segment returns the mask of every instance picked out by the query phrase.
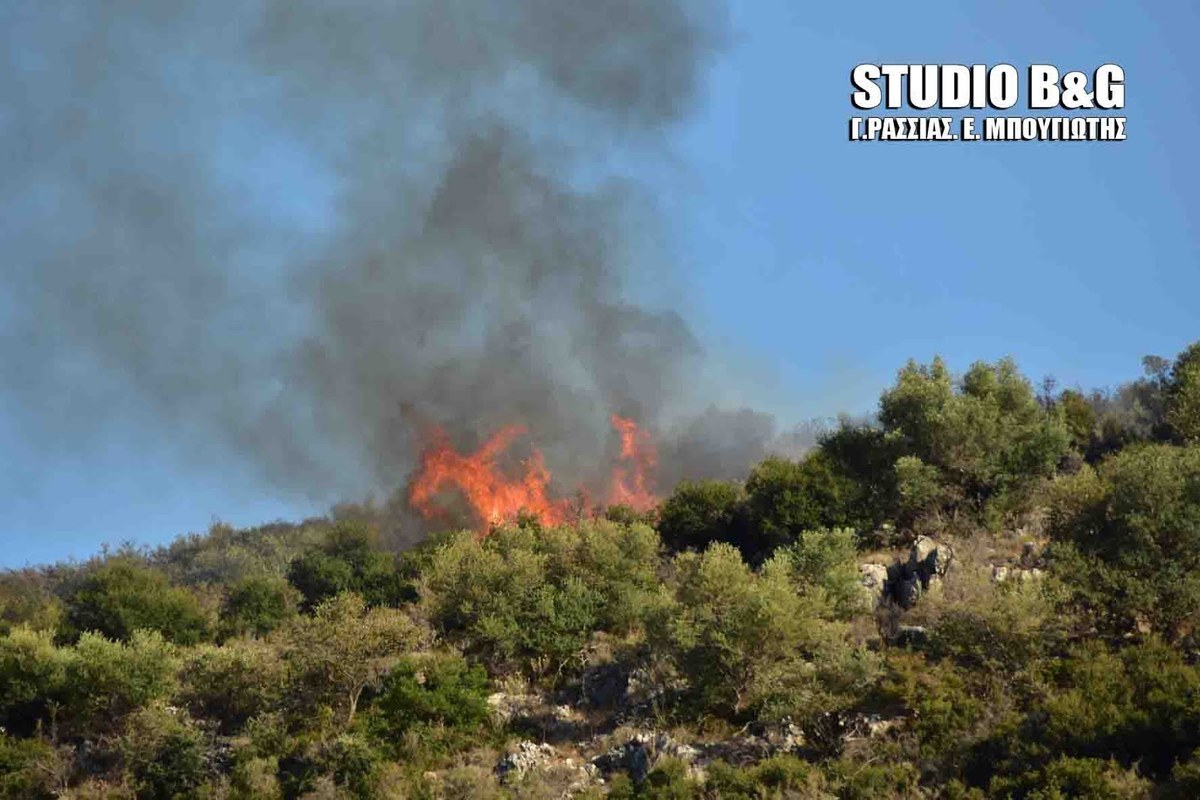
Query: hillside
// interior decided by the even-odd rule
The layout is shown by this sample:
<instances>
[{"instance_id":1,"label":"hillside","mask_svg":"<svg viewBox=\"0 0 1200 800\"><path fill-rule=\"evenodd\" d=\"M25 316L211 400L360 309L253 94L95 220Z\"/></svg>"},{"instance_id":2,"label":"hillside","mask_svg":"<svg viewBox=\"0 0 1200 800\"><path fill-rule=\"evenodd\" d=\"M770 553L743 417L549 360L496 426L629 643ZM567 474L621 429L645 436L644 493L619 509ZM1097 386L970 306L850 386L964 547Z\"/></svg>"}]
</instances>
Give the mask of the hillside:
<instances>
[{"instance_id":1,"label":"hillside","mask_svg":"<svg viewBox=\"0 0 1200 800\"><path fill-rule=\"evenodd\" d=\"M769 457L740 482L683 482L649 511L618 505L551 520L527 512L482 531L447 531L397 553L383 509L345 506L323 518L238 531L222 525L156 550L119 547L87 561L0 573L0 798L985 798L1200 797L1200 342L1172 359L1147 358L1144 376L1111 391L1060 390L1049 380L1036 389L1011 361L979 363L957 376L941 361L903 366L870 423L842 423L799 460Z\"/></svg>"}]
</instances>

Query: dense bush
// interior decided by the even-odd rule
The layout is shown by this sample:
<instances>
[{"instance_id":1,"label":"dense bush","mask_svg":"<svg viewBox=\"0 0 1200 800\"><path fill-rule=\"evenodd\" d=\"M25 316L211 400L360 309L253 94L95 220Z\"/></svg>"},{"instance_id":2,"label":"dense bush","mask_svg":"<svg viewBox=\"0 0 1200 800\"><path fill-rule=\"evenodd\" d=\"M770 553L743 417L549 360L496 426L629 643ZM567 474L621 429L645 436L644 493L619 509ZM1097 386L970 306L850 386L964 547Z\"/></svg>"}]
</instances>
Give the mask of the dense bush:
<instances>
[{"instance_id":1,"label":"dense bush","mask_svg":"<svg viewBox=\"0 0 1200 800\"><path fill-rule=\"evenodd\" d=\"M371 605L397 605L404 600L406 586L396 569L394 557L380 550L377 533L365 523L346 521L335 524L319 548L308 551L291 562L287 574L288 581L301 593L305 610L311 610L324 601L344 592L352 592L362 597Z\"/></svg>"},{"instance_id":2,"label":"dense bush","mask_svg":"<svg viewBox=\"0 0 1200 800\"><path fill-rule=\"evenodd\" d=\"M250 634L264 636L279 627L296 613L298 594L286 581L278 576L249 576L230 587L221 610L219 629L223 638Z\"/></svg>"},{"instance_id":3,"label":"dense bush","mask_svg":"<svg viewBox=\"0 0 1200 800\"><path fill-rule=\"evenodd\" d=\"M222 731L236 733L250 718L279 709L289 689L289 671L275 643L252 640L233 640L220 647L202 646L188 653L184 661L178 698L196 717L219 721Z\"/></svg>"},{"instance_id":4,"label":"dense bush","mask_svg":"<svg viewBox=\"0 0 1200 800\"><path fill-rule=\"evenodd\" d=\"M1121 634L1144 624L1170 638L1177 638L1192 629L1200 611L1200 447L1179 448L1162 445L1145 445L1121 452L1094 471L1089 469L1060 481L1052 501L1051 531L1058 542L1058 572L1076 588L1076 600L1104 629Z\"/></svg>"},{"instance_id":5,"label":"dense bush","mask_svg":"<svg viewBox=\"0 0 1200 800\"><path fill-rule=\"evenodd\" d=\"M560 670L578 658L592 634L603 626L619 634L639 624L641 610L657 592L658 540L652 531L643 525L621 526L605 520L545 530L526 527L500 529L482 540L465 532L441 546L433 555L421 586L422 603L435 629L479 657L495 671L519 666L533 673Z\"/></svg>"},{"instance_id":6,"label":"dense bush","mask_svg":"<svg viewBox=\"0 0 1200 800\"><path fill-rule=\"evenodd\" d=\"M1166 390L1166 417L1174 436L1181 442L1196 444L1200 442L1200 341L1190 346L1177 357L1172 367Z\"/></svg>"},{"instance_id":7,"label":"dense bush","mask_svg":"<svg viewBox=\"0 0 1200 800\"><path fill-rule=\"evenodd\" d=\"M1051 476L1068 449L1069 436L1060 416L1043 409L1030 384L1008 358L994 364L975 363L956 387L943 361L937 359L927 367L911 362L900 372L895 386L884 394L880 402L880 421L890 437L901 443L905 455L937 470L942 491L930 491L930 473L920 469L917 461L909 461L905 471L911 495L924 498L930 509L961 504L980 511L990 502L1002 510L1024 499L1024 493L1040 479Z\"/></svg>"},{"instance_id":8,"label":"dense bush","mask_svg":"<svg viewBox=\"0 0 1200 800\"><path fill-rule=\"evenodd\" d=\"M660 506L657 528L664 544L675 551L687 549L703 550L712 542L725 542L741 546L744 532L743 505L744 492L735 484L718 481L685 482L679 484Z\"/></svg>"},{"instance_id":9,"label":"dense bush","mask_svg":"<svg viewBox=\"0 0 1200 800\"><path fill-rule=\"evenodd\" d=\"M132 556L119 556L98 564L87 571L75 586L71 587L65 599L67 631L73 635L91 631L113 639L128 640L136 630L154 630L169 641L179 644L194 644L208 637L209 620L193 594L184 588L172 586L164 574Z\"/></svg>"},{"instance_id":10,"label":"dense bush","mask_svg":"<svg viewBox=\"0 0 1200 800\"><path fill-rule=\"evenodd\" d=\"M736 718L751 710L770 719L788 714L811 715L837 703L838 679L853 660L842 628L833 619L835 612L824 593L805 591L793 581L791 565L786 558L771 559L755 574L730 545L715 544L702 554L684 553L676 558L677 588L669 603L655 609L651 617L652 638L688 682L699 708Z\"/></svg>"},{"instance_id":11,"label":"dense bush","mask_svg":"<svg viewBox=\"0 0 1200 800\"><path fill-rule=\"evenodd\" d=\"M317 607L311 617L298 618L280 639L284 658L294 678L287 695L293 710L303 718L324 707L343 716L341 722L347 728L353 723L361 696L366 689L379 683L402 654L420 644L421 630L403 611L387 608L369 608L361 597L347 592L327 600Z\"/></svg>"},{"instance_id":12,"label":"dense bush","mask_svg":"<svg viewBox=\"0 0 1200 800\"><path fill-rule=\"evenodd\" d=\"M379 740L393 744L415 736L422 740L424 752L457 750L477 738L489 718L487 673L480 665L472 665L456 654L437 653L403 658L389 673L376 700L372 729Z\"/></svg>"},{"instance_id":13,"label":"dense bush","mask_svg":"<svg viewBox=\"0 0 1200 800\"><path fill-rule=\"evenodd\" d=\"M193 797L210 775L210 766L206 757L206 737L186 717L162 708L148 708L133 714L118 745L130 785L140 800L173 800L184 797Z\"/></svg>"},{"instance_id":14,"label":"dense bush","mask_svg":"<svg viewBox=\"0 0 1200 800\"><path fill-rule=\"evenodd\" d=\"M80 726L95 726L102 729L115 723L128 713L170 696L176 687L176 677L179 664L177 650L155 632L136 631L127 642L116 642L92 633L84 634L72 650L66 664L66 682L67 706L78 718L75 723Z\"/></svg>"}]
</instances>

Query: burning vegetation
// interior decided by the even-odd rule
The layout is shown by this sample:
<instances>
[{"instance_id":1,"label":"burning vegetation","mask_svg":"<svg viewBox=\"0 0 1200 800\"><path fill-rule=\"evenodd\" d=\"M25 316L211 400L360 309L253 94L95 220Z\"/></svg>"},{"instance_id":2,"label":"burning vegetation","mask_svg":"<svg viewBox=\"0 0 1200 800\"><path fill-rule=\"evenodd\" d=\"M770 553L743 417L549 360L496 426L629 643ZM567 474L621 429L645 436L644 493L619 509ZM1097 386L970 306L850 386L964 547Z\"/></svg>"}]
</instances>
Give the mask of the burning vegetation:
<instances>
[{"instance_id":1,"label":"burning vegetation","mask_svg":"<svg viewBox=\"0 0 1200 800\"><path fill-rule=\"evenodd\" d=\"M483 532L526 514L547 525L560 524L579 517L589 504L590 493L581 485L571 497L553 498L550 490L552 476L541 451L531 443L529 455L513 464L512 449L518 440L528 436L527 427L514 424L499 429L473 452L465 453L455 450L443 428L433 427L409 487L408 499L411 507L427 520L444 520L453 516L453 501L447 497L448 492L457 492L478 530ZM605 504L627 506L637 511L647 511L659 502L653 490L658 459L657 450L651 436L633 420L613 414L610 420L621 442L618 462L612 469L604 497Z\"/></svg>"}]
</instances>

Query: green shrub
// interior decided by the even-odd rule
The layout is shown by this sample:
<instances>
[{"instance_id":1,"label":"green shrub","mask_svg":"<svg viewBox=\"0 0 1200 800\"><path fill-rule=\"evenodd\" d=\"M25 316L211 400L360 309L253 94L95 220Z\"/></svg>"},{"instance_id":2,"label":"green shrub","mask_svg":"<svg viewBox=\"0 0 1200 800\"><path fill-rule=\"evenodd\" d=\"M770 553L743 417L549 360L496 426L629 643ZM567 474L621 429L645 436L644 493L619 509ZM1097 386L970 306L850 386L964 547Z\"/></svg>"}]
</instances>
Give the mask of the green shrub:
<instances>
[{"instance_id":1,"label":"green shrub","mask_svg":"<svg viewBox=\"0 0 1200 800\"><path fill-rule=\"evenodd\" d=\"M731 546L717 543L702 554L684 553L674 559L679 582L673 598L651 616L651 640L687 679L700 706L712 713L739 716L754 708L771 715L792 712L815 713L821 709L825 690L821 665L843 665L849 650L842 627L830 621L833 611L822 593L810 594L798 591L792 580L790 564L782 556L767 562L758 574L751 570Z\"/></svg>"},{"instance_id":2,"label":"green shrub","mask_svg":"<svg viewBox=\"0 0 1200 800\"><path fill-rule=\"evenodd\" d=\"M165 574L130 556L121 555L111 558L89 569L79 582L70 590L65 599L68 633L73 637L86 632L95 632L112 639L126 641L138 630L157 631L168 641L178 644L194 644L208 637L209 621L195 597L187 589L171 586Z\"/></svg>"},{"instance_id":3,"label":"green shrub","mask_svg":"<svg viewBox=\"0 0 1200 800\"><path fill-rule=\"evenodd\" d=\"M19 739L0 730L0 800L48 800L58 797L69 771L69 766L50 744L40 739Z\"/></svg>"},{"instance_id":4,"label":"green shrub","mask_svg":"<svg viewBox=\"0 0 1200 800\"><path fill-rule=\"evenodd\" d=\"M1092 800L1133 800L1150 797L1150 783L1131 770L1124 770L1115 763L1101 760L1063 757L1050 762L1043 768L1026 773L1016 778L998 778L990 785L990 795L998 797L1022 797L1031 800L1059 800L1063 798L1088 798Z\"/></svg>"},{"instance_id":5,"label":"green shrub","mask_svg":"<svg viewBox=\"0 0 1200 800\"><path fill-rule=\"evenodd\" d=\"M664 544L672 550L679 551L687 549L702 550L714 542L724 542L740 545L743 535L742 503L744 495L736 484L718 481L683 482L679 484L660 506L657 528Z\"/></svg>"},{"instance_id":6,"label":"green shrub","mask_svg":"<svg viewBox=\"0 0 1200 800\"><path fill-rule=\"evenodd\" d=\"M175 649L156 632L135 631L127 642L112 641L97 634L85 633L71 651L66 667L67 711L81 724L108 727L130 712L169 696L176 687L176 674L179 664Z\"/></svg>"},{"instance_id":7,"label":"green shrub","mask_svg":"<svg viewBox=\"0 0 1200 800\"><path fill-rule=\"evenodd\" d=\"M324 601L346 592L352 592L362 597L369 605L392 606L402 603L406 595L406 584L396 569L395 558L379 549L378 534L362 522L342 521L333 526L320 549L309 551L291 562L287 575L288 581L301 593L304 610L311 610Z\"/></svg>"},{"instance_id":8,"label":"green shrub","mask_svg":"<svg viewBox=\"0 0 1200 800\"><path fill-rule=\"evenodd\" d=\"M1054 551L1056 573L1076 590L1075 602L1109 633L1123 634L1143 623L1170 639L1176 639L1200 620L1200 448L1147 445L1126 449L1101 465L1097 471L1087 470L1058 482L1052 499L1051 532L1058 544Z\"/></svg>"},{"instance_id":9,"label":"green shrub","mask_svg":"<svg viewBox=\"0 0 1200 800\"><path fill-rule=\"evenodd\" d=\"M0 638L0 726L7 730L27 735L33 731L39 722L46 721L52 704L61 700L65 686L67 655L54 646L52 633L35 631L19 626Z\"/></svg>"},{"instance_id":10,"label":"green shrub","mask_svg":"<svg viewBox=\"0 0 1200 800\"><path fill-rule=\"evenodd\" d=\"M401 655L415 647L422 639L422 632L408 616L399 610L379 607L369 608L361 597L348 593L325 601L316 608L312 617L298 617L281 637L284 659L294 677L287 693L291 710L298 722L313 721L315 713L323 707L340 712L342 725L348 728L354 721L360 698L365 690L378 684Z\"/></svg>"},{"instance_id":11,"label":"green shrub","mask_svg":"<svg viewBox=\"0 0 1200 800\"><path fill-rule=\"evenodd\" d=\"M480 666L471 666L460 655L440 653L405 657L388 674L376 700L373 730L381 741L397 741L412 731L433 749L454 750L474 741L489 717L487 672Z\"/></svg>"},{"instance_id":12,"label":"green shrub","mask_svg":"<svg viewBox=\"0 0 1200 800\"><path fill-rule=\"evenodd\" d=\"M1088 643L1072 653L1069 658L1051 663L1049 677L1051 688L1039 708L1043 741L1049 752L1082 757L1113 758L1126 765L1138 763L1148 776L1166 776L1177 761L1187 758L1200 744L1200 669L1185 662L1178 650L1154 640L1113 652L1096 643Z\"/></svg>"},{"instance_id":13,"label":"green shrub","mask_svg":"<svg viewBox=\"0 0 1200 800\"><path fill-rule=\"evenodd\" d=\"M1001 510L1026 501L1039 480L1052 475L1068 448L1069 436L1060 415L1041 407L1029 382L1020 374L1014 362L1006 358L994 364L979 362L971 366L956 388L942 359L937 358L927 367L911 362L900 371L896 384L880 398L880 420L889 437L901 445L902 455L919 459L920 470L914 461L900 468L901 489L908 492L909 514L923 510L913 503L919 498L936 506L966 502L968 510L984 511L984 504L1001 504ZM926 467L937 469L936 475Z\"/></svg>"},{"instance_id":14,"label":"green shrub","mask_svg":"<svg viewBox=\"0 0 1200 800\"><path fill-rule=\"evenodd\" d=\"M793 756L780 755L769 758L752 765L737 767L719 761L709 765L705 789L707 794L726 800L762 800L779 797L824 797L824 778L820 771L811 764Z\"/></svg>"},{"instance_id":15,"label":"green shrub","mask_svg":"<svg viewBox=\"0 0 1200 800\"><path fill-rule=\"evenodd\" d=\"M1187 443L1200 444L1200 341L1193 344L1178 355L1172 366L1166 392L1166 417L1176 440Z\"/></svg>"},{"instance_id":16,"label":"green shrub","mask_svg":"<svg viewBox=\"0 0 1200 800\"><path fill-rule=\"evenodd\" d=\"M850 528L802 531L792 544L778 553L790 564L795 582L805 591L820 590L830 603L835 616L841 619L849 619L867 609L857 564L856 535Z\"/></svg>"},{"instance_id":17,"label":"green shrub","mask_svg":"<svg viewBox=\"0 0 1200 800\"><path fill-rule=\"evenodd\" d=\"M211 775L206 756L206 741L204 735L192 725L186 716L174 714L164 708L146 708L131 715L119 745L125 767L139 800L175 800L199 796L198 791Z\"/></svg>"},{"instance_id":18,"label":"green shrub","mask_svg":"<svg viewBox=\"0 0 1200 800\"><path fill-rule=\"evenodd\" d=\"M252 640L232 640L219 647L202 645L186 654L180 680L179 699L196 717L217 720L223 732L235 733L252 717L278 709L282 704L288 685L288 674L279 652L273 644Z\"/></svg>"},{"instance_id":19,"label":"green shrub","mask_svg":"<svg viewBox=\"0 0 1200 800\"><path fill-rule=\"evenodd\" d=\"M794 542L803 531L837 526L846 523L844 511L854 492L853 484L835 471L830 458L818 449L797 463L776 456L768 458L753 469L746 482L746 533L743 540L734 542L748 560L761 561L777 548Z\"/></svg>"},{"instance_id":20,"label":"green shrub","mask_svg":"<svg viewBox=\"0 0 1200 800\"><path fill-rule=\"evenodd\" d=\"M0 571L0 634L5 634L17 627L26 627L41 631L53 631L61 625L64 611L61 601L51 593L51 581L44 573L32 569Z\"/></svg>"},{"instance_id":21,"label":"green shrub","mask_svg":"<svg viewBox=\"0 0 1200 800\"><path fill-rule=\"evenodd\" d=\"M641 525L626 527L599 520L574 526L540 530L520 526L498 530L482 540L467 531L442 544L432 556L421 583L422 604L436 630L497 670L523 667L535 673L558 672L576 660L594 632L603 628L621 633L639 624L645 606L657 593L658 544L652 531Z\"/></svg>"},{"instance_id":22,"label":"green shrub","mask_svg":"<svg viewBox=\"0 0 1200 800\"><path fill-rule=\"evenodd\" d=\"M223 639L248 634L263 636L278 628L296 613L298 594L284 579L276 576L253 576L241 580L230 588L222 606L219 629Z\"/></svg>"}]
</instances>

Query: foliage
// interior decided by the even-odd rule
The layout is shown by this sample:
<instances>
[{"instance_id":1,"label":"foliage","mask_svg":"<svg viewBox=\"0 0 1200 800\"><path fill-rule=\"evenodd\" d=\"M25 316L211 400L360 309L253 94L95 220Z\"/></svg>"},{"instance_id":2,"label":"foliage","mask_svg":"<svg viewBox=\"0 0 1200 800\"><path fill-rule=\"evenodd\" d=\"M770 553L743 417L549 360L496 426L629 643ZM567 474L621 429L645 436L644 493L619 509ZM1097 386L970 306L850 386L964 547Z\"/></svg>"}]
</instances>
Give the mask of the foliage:
<instances>
[{"instance_id":1,"label":"foliage","mask_svg":"<svg viewBox=\"0 0 1200 800\"><path fill-rule=\"evenodd\" d=\"M122 555L100 563L88 570L76 585L71 588L65 599L67 629L72 636L91 631L113 639L126 641L138 630L155 630L169 641L179 644L195 644L208 636L209 622L194 595L185 588L172 586L164 574L132 556Z\"/></svg>"},{"instance_id":2,"label":"foliage","mask_svg":"<svg viewBox=\"0 0 1200 800\"><path fill-rule=\"evenodd\" d=\"M7 730L20 732L27 735L33 732L39 722L47 721L52 705L60 699L65 688L67 655L55 647L52 634L19 627L0 638L0 726Z\"/></svg>"},{"instance_id":3,"label":"foliage","mask_svg":"<svg viewBox=\"0 0 1200 800\"><path fill-rule=\"evenodd\" d=\"M40 739L15 738L0 730L0 800L49 800L58 796L65 770L60 756L51 745Z\"/></svg>"},{"instance_id":4,"label":"foliage","mask_svg":"<svg viewBox=\"0 0 1200 800\"><path fill-rule=\"evenodd\" d=\"M253 717L278 709L282 704L289 684L287 668L275 643L254 640L232 640L219 647L208 645L200 646L186 655L181 675L178 699L195 717L218 720L223 731L230 733L236 732Z\"/></svg>"},{"instance_id":5,"label":"foliage","mask_svg":"<svg viewBox=\"0 0 1200 800\"><path fill-rule=\"evenodd\" d=\"M66 664L66 688L68 708L78 717L75 724L107 727L118 721L126 714L169 696L175 690L178 661L177 651L156 632L136 631L127 642L112 641L94 633L85 633L74 647Z\"/></svg>"},{"instance_id":6,"label":"foliage","mask_svg":"<svg viewBox=\"0 0 1200 800\"><path fill-rule=\"evenodd\" d=\"M687 549L702 550L714 542L739 543L741 538L743 492L735 484L719 481L683 481L659 507L658 531L665 546L676 551Z\"/></svg>"},{"instance_id":7,"label":"foliage","mask_svg":"<svg viewBox=\"0 0 1200 800\"><path fill-rule=\"evenodd\" d=\"M1009 358L991 365L980 361L971 367L956 387L945 364L938 358L926 367L911 362L900 372L895 386L883 394L880 403L880 420L889 436L902 444L905 454L937 470L944 493L930 490L930 472L912 467L900 468L909 481L909 501L920 496L937 506L966 502L969 508L1020 496L1041 478L1051 476L1068 447L1068 433L1060 417L1041 407L1030 384Z\"/></svg>"},{"instance_id":8,"label":"foliage","mask_svg":"<svg viewBox=\"0 0 1200 800\"><path fill-rule=\"evenodd\" d=\"M301 593L305 610L311 610L323 602L341 593L352 592L364 598L369 605L397 605L404 600L404 583L396 570L394 557L378 549L378 533L364 523L356 521L344 521L335 524L320 547L305 553L291 562L287 574L288 581Z\"/></svg>"},{"instance_id":9,"label":"foliage","mask_svg":"<svg viewBox=\"0 0 1200 800\"><path fill-rule=\"evenodd\" d=\"M1179 354L1172 367L1170 377L1166 389L1166 419L1174 435L1179 441L1195 444L1200 443L1200 342L1196 342Z\"/></svg>"},{"instance_id":10,"label":"foliage","mask_svg":"<svg viewBox=\"0 0 1200 800\"><path fill-rule=\"evenodd\" d=\"M263 636L278 628L295 614L298 597L296 591L282 578L275 576L252 576L243 579L233 585L229 590L221 610L220 631L222 639L247 634Z\"/></svg>"},{"instance_id":11,"label":"foliage","mask_svg":"<svg viewBox=\"0 0 1200 800\"><path fill-rule=\"evenodd\" d=\"M369 506L338 509L327 519L238 530L221 524L151 552L125 547L92 560L0 573L0 798L219 798L560 797L580 774L571 743L624 724L652 727L730 758L708 764L704 781L655 736L637 781L619 772L579 796L642 798L771 798L1196 797L1200 781L1200 451L1194 435L1200 344L1172 359L1147 358L1144 376L1109 392L1034 390L1011 362L980 363L956 379L941 361L905 367L881 399L878 419L841 423L800 459L767 458L741 483L683 483L655 510L597 509L593 519L548 528L529 515L488 535L446 531L395 554L375 534L385 515ZM858 563L899 555L918 532L954 546L955 560L911 609L868 608ZM550 764L498 779L496 754L536 727L557 753ZM764 745L794 746L788 755L764 756ZM1021 577L994 581L993 563Z\"/></svg>"},{"instance_id":12,"label":"foliage","mask_svg":"<svg viewBox=\"0 0 1200 800\"><path fill-rule=\"evenodd\" d=\"M1169 638L1177 638L1190 628L1200 612L1200 447L1173 447L1165 445L1145 445L1123 451L1101 465L1098 471L1088 470L1060 480L1051 503L1051 531L1057 542L1057 572L1076 589L1076 602L1107 630L1121 634L1143 623Z\"/></svg>"},{"instance_id":13,"label":"foliage","mask_svg":"<svg viewBox=\"0 0 1200 800\"><path fill-rule=\"evenodd\" d=\"M369 608L359 595L345 593L325 601L315 609L313 616L297 618L283 636L283 657L297 678L290 688L291 700L301 714L324 706L343 713L346 728L353 723L361 695L366 688L380 682L400 654L416 646L422 636L419 628L403 611L387 608Z\"/></svg>"},{"instance_id":14,"label":"foliage","mask_svg":"<svg viewBox=\"0 0 1200 800\"><path fill-rule=\"evenodd\" d=\"M163 708L146 708L131 715L119 745L125 769L139 800L174 800L178 798L197 796L197 791L205 782L209 775L205 737L189 720Z\"/></svg>"},{"instance_id":15,"label":"foliage","mask_svg":"<svg viewBox=\"0 0 1200 800\"><path fill-rule=\"evenodd\" d=\"M39 630L53 630L59 626L64 612L61 601L52 594L48 577L32 569L0 572L0 634L6 633L18 626L24 626Z\"/></svg>"},{"instance_id":16,"label":"foliage","mask_svg":"<svg viewBox=\"0 0 1200 800\"><path fill-rule=\"evenodd\" d=\"M857 567L857 554L855 534L851 528L808 530L800 533L793 544L778 553L791 567L793 579L802 590L821 589L835 617L847 620L866 610L866 602Z\"/></svg>"},{"instance_id":17,"label":"foliage","mask_svg":"<svg viewBox=\"0 0 1200 800\"><path fill-rule=\"evenodd\" d=\"M827 665L843 666L847 647L840 628L831 621L834 612L822 592L798 592L791 576L791 564L783 557L769 560L758 573L753 572L730 545L715 544L702 554L683 553L674 560L679 582L671 602L654 611L651 640L666 648L666 655L688 680L700 706L713 712L739 716L752 709L769 714L783 708L811 713L829 701L822 668Z\"/></svg>"},{"instance_id":18,"label":"foliage","mask_svg":"<svg viewBox=\"0 0 1200 800\"><path fill-rule=\"evenodd\" d=\"M778 547L794 542L802 531L845 524L846 520L843 512L853 492L853 483L835 471L829 457L818 449L797 463L778 457L770 457L754 468L746 482L746 501L748 534L745 541L737 543L747 559L762 560Z\"/></svg>"},{"instance_id":19,"label":"foliage","mask_svg":"<svg viewBox=\"0 0 1200 800\"><path fill-rule=\"evenodd\" d=\"M429 749L454 750L469 742L487 722L489 713L487 698L489 691L486 671L480 666L472 665L456 654L437 653L405 657L391 670L382 687L375 705L374 733L382 741L399 741L407 734L416 734Z\"/></svg>"},{"instance_id":20,"label":"foliage","mask_svg":"<svg viewBox=\"0 0 1200 800\"><path fill-rule=\"evenodd\" d=\"M526 527L501 528L482 540L467 531L447 542L434 553L421 585L422 604L435 629L496 670L520 666L536 673L561 669L577 657L594 632L604 624L617 633L628 630L639 622L642 607L657 591L658 542L652 531L642 525L623 527L603 520L541 531Z\"/></svg>"}]
</instances>

